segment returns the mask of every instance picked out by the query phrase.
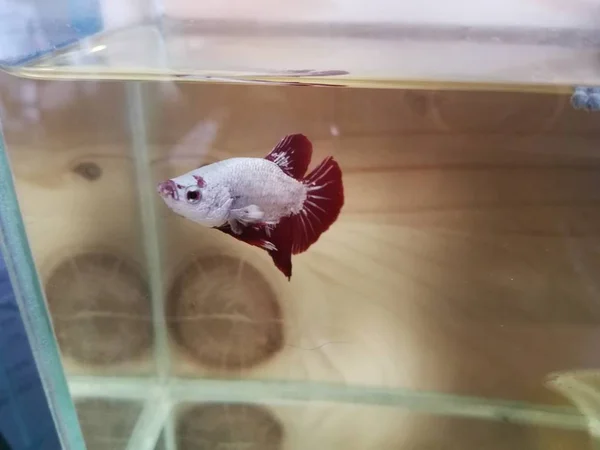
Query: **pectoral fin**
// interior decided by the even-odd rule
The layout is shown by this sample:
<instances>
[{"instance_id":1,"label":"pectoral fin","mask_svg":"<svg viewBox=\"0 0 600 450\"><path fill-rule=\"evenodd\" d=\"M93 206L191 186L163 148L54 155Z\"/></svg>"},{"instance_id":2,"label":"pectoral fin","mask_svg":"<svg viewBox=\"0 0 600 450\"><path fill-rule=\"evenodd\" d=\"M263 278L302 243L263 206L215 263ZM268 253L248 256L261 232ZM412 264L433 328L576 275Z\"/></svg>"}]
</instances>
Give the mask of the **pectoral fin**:
<instances>
[{"instance_id":1,"label":"pectoral fin","mask_svg":"<svg viewBox=\"0 0 600 450\"><path fill-rule=\"evenodd\" d=\"M248 205L248 206L241 208L230 210L231 218L245 225L261 222L264 216L264 212L256 205Z\"/></svg>"},{"instance_id":2,"label":"pectoral fin","mask_svg":"<svg viewBox=\"0 0 600 450\"><path fill-rule=\"evenodd\" d=\"M228 221L229 227L230 227L232 232L236 235L241 235L243 231L243 226L237 220L233 219L229 219Z\"/></svg>"}]
</instances>

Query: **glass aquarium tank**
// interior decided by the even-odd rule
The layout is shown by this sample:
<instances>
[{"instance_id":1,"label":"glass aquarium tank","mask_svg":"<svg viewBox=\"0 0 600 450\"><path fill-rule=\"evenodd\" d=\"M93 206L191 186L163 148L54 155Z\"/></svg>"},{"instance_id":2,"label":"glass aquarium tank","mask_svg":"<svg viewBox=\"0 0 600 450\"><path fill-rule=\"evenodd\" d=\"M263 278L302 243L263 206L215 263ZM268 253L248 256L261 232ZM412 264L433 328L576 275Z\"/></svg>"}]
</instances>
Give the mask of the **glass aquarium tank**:
<instances>
[{"instance_id":1,"label":"glass aquarium tank","mask_svg":"<svg viewBox=\"0 0 600 450\"><path fill-rule=\"evenodd\" d=\"M288 1L80 0L0 0L0 116L3 137L0 155L0 237L23 320L64 450L370 449L579 450L596 448L600 427L600 126L600 115L573 106L575 88L600 86L600 1L506 0L421 1L359 0ZM345 202L337 220L306 252L293 256L293 276L288 281L265 251L170 211L156 190L159 182L234 156L264 158L283 137L297 132L310 138L314 152L310 168L332 155L342 170Z\"/></svg>"}]
</instances>

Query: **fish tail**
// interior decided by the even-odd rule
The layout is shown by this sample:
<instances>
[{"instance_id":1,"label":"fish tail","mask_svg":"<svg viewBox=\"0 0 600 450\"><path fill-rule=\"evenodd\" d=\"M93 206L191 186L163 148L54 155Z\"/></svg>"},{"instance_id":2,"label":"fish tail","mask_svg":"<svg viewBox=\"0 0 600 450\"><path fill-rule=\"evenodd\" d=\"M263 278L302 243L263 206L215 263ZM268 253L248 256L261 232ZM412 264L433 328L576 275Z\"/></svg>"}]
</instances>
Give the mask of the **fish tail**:
<instances>
[{"instance_id":1,"label":"fish tail","mask_svg":"<svg viewBox=\"0 0 600 450\"><path fill-rule=\"evenodd\" d=\"M344 203L344 192L342 178L342 172L338 164L331 156L321 162L313 171L301 181L307 187L307 196L300 212L283 218L267 235L261 243L257 244L267 250L277 268L290 280L292 272L291 256L305 251L337 220Z\"/></svg>"},{"instance_id":2,"label":"fish tail","mask_svg":"<svg viewBox=\"0 0 600 450\"><path fill-rule=\"evenodd\" d=\"M276 267L290 280L292 273L292 255L304 252L337 220L344 203L344 194L341 169L336 161L331 157L324 160L307 176L300 181L307 187L307 196L299 213L284 217L274 227L269 227L263 224L257 224L243 228L242 233L237 236L227 224L219 228L221 231L249 244L266 250L271 257Z\"/></svg>"},{"instance_id":3,"label":"fish tail","mask_svg":"<svg viewBox=\"0 0 600 450\"><path fill-rule=\"evenodd\" d=\"M327 157L311 172L301 181L307 187L307 197L300 212L291 216L292 228L292 254L302 253L318 240L321 235L336 221L344 204L344 192L342 178L342 172L337 162L331 157Z\"/></svg>"}]
</instances>

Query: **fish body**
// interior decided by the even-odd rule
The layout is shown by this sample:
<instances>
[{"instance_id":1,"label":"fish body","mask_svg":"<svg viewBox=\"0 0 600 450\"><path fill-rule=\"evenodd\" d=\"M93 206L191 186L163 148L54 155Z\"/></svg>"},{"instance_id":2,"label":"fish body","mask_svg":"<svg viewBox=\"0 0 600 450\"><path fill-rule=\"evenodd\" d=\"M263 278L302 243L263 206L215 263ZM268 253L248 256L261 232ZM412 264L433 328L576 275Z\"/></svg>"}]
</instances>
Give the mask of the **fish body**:
<instances>
[{"instance_id":1,"label":"fish body","mask_svg":"<svg viewBox=\"0 0 600 450\"><path fill-rule=\"evenodd\" d=\"M284 137L265 158L232 158L204 166L158 184L157 190L168 207L178 214L201 225L217 229L251 245L257 246L269 252L275 264L289 279L292 271L291 255L304 252L336 221L344 202L342 173L336 161L330 156L305 177L312 155L312 144L305 135L295 134Z\"/></svg>"},{"instance_id":2,"label":"fish body","mask_svg":"<svg viewBox=\"0 0 600 450\"><path fill-rule=\"evenodd\" d=\"M172 179L176 186L182 186L178 190L179 199L186 195L186 188L190 186L195 187L198 179L202 179L205 187L201 189L202 201L195 208L187 202L176 201L168 195L165 201L173 210L202 225L212 227L222 226L231 221L245 222L242 209L253 204L262 212L261 221L267 223L274 224L291 212L296 213L300 211L308 193L305 185L284 173L274 162L260 158L232 158L199 168Z\"/></svg>"}]
</instances>

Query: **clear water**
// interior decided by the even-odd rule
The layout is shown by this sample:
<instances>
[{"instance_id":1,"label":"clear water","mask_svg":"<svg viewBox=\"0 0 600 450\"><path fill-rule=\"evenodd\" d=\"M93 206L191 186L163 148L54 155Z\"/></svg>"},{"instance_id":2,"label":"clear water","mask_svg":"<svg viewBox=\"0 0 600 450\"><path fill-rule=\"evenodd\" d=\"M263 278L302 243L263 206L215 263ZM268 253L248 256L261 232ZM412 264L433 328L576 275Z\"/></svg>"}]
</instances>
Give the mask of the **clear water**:
<instances>
[{"instance_id":1,"label":"clear water","mask_svg":"<svg viewBox=\"0 0 600 450\"><path fill-rule=\"evenodd\" d=\"M3 72L0 76L1 114L8 156L24 224L60 351L65 374L88 449L438 449L592 449L597 414L596 371L600 366L600 313L598 275L600 267L600 178L598 117L571 109L568 94L455 90L310 87L159 81L121 81L24 79ZM307 134L315 146L314 162L333 154L344 171L346 204L338 222L306 253L295 257L291 283L273 267L268 254L181 219L166 209L154 191L156 182L207 163L234 156L264 156L283 135L296 132ZM554 376L557 372L585 370L584 374Z\"/></svg>"},{"instance_id":2,"label":"clear water","mask_svg":"<svg viewBox=\"0 0 600 450\"><path fill-rule=\"evenodd\" d=\"M448 88L476 90L481 89L567 93L576 85L598 85L597 50L600 40L596 27L554 27L550 25L526 26L487 26L475 23L455 24L411 22L404 17L399 25L392 16L389 23L345 21L297 21L289 11L285 20L198 19L179 20L167 17L130 26L107 30L12 68L21 74L33 78L171 80L198 82L228 81L262 83L317 83L329 85L380 88ZM52 30L53 24L43 24Z\"/></svg>"}]
</instances>

